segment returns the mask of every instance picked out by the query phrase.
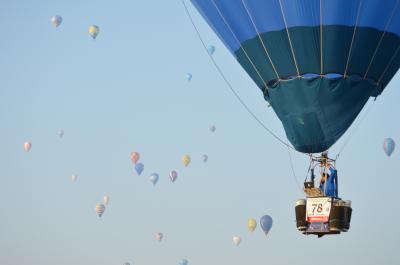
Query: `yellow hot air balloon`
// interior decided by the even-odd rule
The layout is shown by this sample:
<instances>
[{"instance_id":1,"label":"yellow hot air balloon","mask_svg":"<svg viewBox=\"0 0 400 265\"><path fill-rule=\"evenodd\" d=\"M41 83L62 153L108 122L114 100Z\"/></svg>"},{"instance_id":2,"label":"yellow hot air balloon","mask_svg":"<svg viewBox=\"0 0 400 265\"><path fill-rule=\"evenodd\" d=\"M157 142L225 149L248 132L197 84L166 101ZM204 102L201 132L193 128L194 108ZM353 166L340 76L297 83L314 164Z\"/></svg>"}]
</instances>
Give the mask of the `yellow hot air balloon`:
<instances>
[{"instance_id":1,"label":"yellow hot air balloon","mask_svg":"<svg viewBox=\"0 0 400 265\"><path fill-rule=\"evenodd\" d=\"M187 155L185 155L182 157L182 161L186 168L190 163L191 159L189 155L185 154Z\"/></svg>"},{"instance_id":2,"label":"yellow hot air balloon","mask_svg":"<svg viewBox=\"0 0 400 265\"><path fill-rule=\"evenodd\" d=\"M100 29L99 27L95 25L91 25L89 28L89 32L90 36L94 39L96 39L96 38L99 33Z\"/></svg>"},{"instance_id":3,"label":"yellow hot air balloon","mask_svg":"<svg viewBox=\"0 0 400 265\"><path fill-rule=\"evenodd\" d=\"M250 232L252 232L256 229L257 225L257 221L253 218L250 218L248 221L247 226Z\"/></svg>"}]
</instances>

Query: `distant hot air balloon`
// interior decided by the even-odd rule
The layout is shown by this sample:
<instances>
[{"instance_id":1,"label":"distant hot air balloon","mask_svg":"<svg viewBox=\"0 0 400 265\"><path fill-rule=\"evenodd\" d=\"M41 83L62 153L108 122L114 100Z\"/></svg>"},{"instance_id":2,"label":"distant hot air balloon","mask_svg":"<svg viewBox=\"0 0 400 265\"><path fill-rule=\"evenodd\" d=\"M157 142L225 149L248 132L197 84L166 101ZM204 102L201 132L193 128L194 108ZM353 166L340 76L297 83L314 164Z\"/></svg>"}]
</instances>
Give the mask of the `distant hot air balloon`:
<instances>
[{"instance_id":1,"label":"distant hot air balloon","mask_svg":"<svg viewBox=\"0 0 400 265\"><path fill-rule=\"evenodd\" d=\"M217 126L213 125L211 126L210 127L210 131L214 133L216 131L216 127Z\"/></svg>"},{"instance_id":2,"label":"distant hot air balloon","mask_svg":"<svg viewBox=\"0 0 400 265\"><path fill-rule=\"evenodd\" d=\"M32 145L31 142L27 141L29 142L25 142L24 145L24 150L27 152L29 152L31 148Z\"/></svg>"},{"instance_id":3,"label":"distant hot air balloon","mask_svg":"<svg viewBox=\"0 0 400 265\"><path fill-rule=\"evenodd\" d=\"M234 236L232 240L233 240L233 242L237 247L241 242L241 238L238 236Z\"/></svg>"},{"instance_id":4,"label":"distant hot air balloon","mask_svg":"<svg viewBox=\"0 0 400 265\"><path fill-rule=\"evenodd\" d=\"M95 209L95 210L99 217L101 217L103 214L105 210L105 205L100 203L97 203Z\"/></svg>"},{"instance_id":5,"label":"distant hot air balloon","mask_svg":"<svg viewBox=\"0 0 400 265\"><path fill-rule=\"evenodd\" d=\"M169 175L171 181L174 182L175 182L176 178L177 180L178 174L175 170L172 170Z\"/></svg>"},{"instance_id":6,"label":"distant hot air balloon","mask_svg":"<svg viewBox=\"0 0 400 265\"><path fill-rule=\"evenodd\" d=\"M58 27L62 22L63 20L61 16L57 15L52 17L51 18L51 22L54 27Z\"/></svg>"},{"instance_id":7,"label":"distant hot air balloon","mask_svg":"<svg viewBox=\"0 0 400 265\"><path fill-rule=\"evenodd\" d=\"M257 221L253 218L250 218L248 221L247 226L250 232L252 232L256 229L257 225Z\"/></svg>"},{"instance_id":8,"label":"distant hot air balloon","mask_svg":"<svg viewBox=\"0 0 400 265\"><path fill-rule=\"evenodd\" d=\"M57 134L58 134L59 137L62 138L64 134L64 130L62 129L60 129Z\"/></svg>"},{"instance_id":9,"label":"distant hot air balloon","mask_svg":"<svg viewBox=\"0 0 400 265\"><path fill-rule=\"evenodd\" d=\"M186 75L186 79L187 81L191 81L192 79L192 74L191 73L187 73Z\"/></svg>"},{"instance_id":10,"label":"distant hot air balloon","mask_svg":"<svg viewBox=\"0 0 400 265\"><path fill-rule=\"evenodd\" d=\"M188 265L189 263L187 259L183 259L177 264L182 265Z\"/></svg>"},{"instance_id":11,"label":"distant hot air balloon","mask_svg":"<svg viewBox=\"0 0 400 265\"><path fill-rule=\"evenodd\" d=\"M208 53L211 55L213 55L213 53L214 53L216 49L215 46L211 45L210 44L207 48Z\"/></svg>"},{"instance_id":12,"label":"distant hot air balloon","mask_svg":"<svg viewBox=\"0 0 400 265\"><path fill-rule=\"evenodd\" d=\"M160 242L162 241L163 237L163 233L159 232L156 234L156 240Z\"/></svg>"},{"instance_id":13,"label":"distant hot air balloon","mask_svg":"<svg viewBox=\"0 0 400 265\"><path fill-rule=\"evenodd\" d=\"M71 177L71 181L74 182L78 181L77 180L77 175L72 175Z\"/></svg>"},{"instance_id":14,"label":"distant hot air balloon","mask_svg":"<svg viewBox=\"0 0 400 265\"><path fill-rule=\"evenodd\" d=\"M105 205L108 205L110 199L109 196L105 195L103 198L103 201Z\"/></svg>"},{"instance_id":15,"label":"distant hot air balloon","mask_svg":"<svg viewBox=\"0 0 400 265\"><path fill-rule=\"evenodd\" d=\"M187 167L190 163L191 159L189 155L185 154L187 155L185 155L182 157L182 161L185 167Z\"/></svg>"},{"instance_id":16,"label":"distant hot air balloon","mask_svg":"<svg viewBox=\"0 0 400 265\"><path fill-rule=\"evenodd\" d=\"M94 39L96 39L97 35L98 36L100 29L99 27L95 25L91 25L90 27L89 25L89 32L90 36Z\"/></svg>"},{"instance_id":17,"label":"distant hot air balloon","mask_svg":"<svg viewBox=\"0 0 400 265\"><path fill-rule=\"evenodd\" d=\"M266 236L270 230L272 226L273 222L272 218L268 215L263 215L265 216L261 217L260 223L261 227L263 230L265 234Z\"/></svg>"},{"instance_id":18,"label":"distant hot air balloon","mask_svg":"<svg viewBox=\"0 0 400 265\"><path fill-rule=\"evenodd\" d=\"M160 176L156 173L152 173L154 174L150 175L149 180L154 184L152 185L156 185L158 181L159 177Z\"/></svg>"},{"instance_id":19,"label":"distant hot air balloon","mask_svg":"<svg viewBox=\"0 0 400 265\"><path fill-rule=\"evenodd\" d=\"M128 262L126 262L122 265L130 265L130 263Z\"/></svg>"},{"instance_id":20,"label":"distant hot air balloon","mask_svg":"<svg viewBox=\"0 0 400 265\"><path fill-rule=\"evenodd\" d=\"M136 164L140 158L140 154L137 152L132 152L130 156L131 160L133 164Z\"/></svg>"},{"instance_id":21,"label":"distant hot air balloon","mask_svg":"<svg viewBox=\"0 0 400 265\"><path fill-rule=\"evenodd\" d=\"M383 145L384 151L389 158L393 152L395 148L395 143L393 139L391 138L386 138Z\"/></svg>"},{"instance_id":22,"label":"distant hot air balloon","mask_svg":"<svg viewBox=\"0 0 400 265\"><path fill-rule=\"evenodd\" d=\"M135 169L138 175L141 175L142 171L143 173L144 168L144 164L140 163L138 163L135 165Z\"/></svg>"},{"instance_id":23,"label":"distant hot air balloon","mask_svg":"<svg viewBox=\"0 0 400 265\"><path fill-rule=\"evenodd\" d=\"M203 162L206 163L208 160L208 155L204 154L202 157Z\"/></svg>"}]
</instances>

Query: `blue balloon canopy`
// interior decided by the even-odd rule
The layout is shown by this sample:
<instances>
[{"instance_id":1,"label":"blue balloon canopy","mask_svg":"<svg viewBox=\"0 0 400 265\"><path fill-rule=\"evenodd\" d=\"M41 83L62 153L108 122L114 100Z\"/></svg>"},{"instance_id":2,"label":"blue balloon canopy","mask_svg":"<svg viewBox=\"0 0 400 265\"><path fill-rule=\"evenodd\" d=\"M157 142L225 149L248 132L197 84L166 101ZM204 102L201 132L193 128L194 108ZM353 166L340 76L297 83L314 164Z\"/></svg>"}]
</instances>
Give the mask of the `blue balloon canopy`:
<instances>
[{"instance_id":1,"label":"blue balloon canopy","mask_svg":"<svg viewBox=\"0 0 400 265\"><path fill-rule=\"evenodd\" d=\"M265 215L261 217L260 222L261 227L265 234L267 235L270 230L272 227L273 221L272 217L268 215Z\"/></svg>"},{"instance_id":2,"label":"blue balloon canopy","mask_svg":"<svg viewBox=\"0 0 400 265\"><path fill-rule=\"evenodd\" d=\"M263 93L264 97L273 108L283 125L288 139L298 151L306 153L317 153L329 149L349 128L370 97L379 96L400 67L400 3L396 0L269 0L190 0Z\"/></svg>"},{"instance_id":3,"label":"blue balloon canopy","mask_svg":"<svg viewBox=\"0 0 400 265\"><path fill-rule=\"evenodd\" d=\"M141 175L142 171L143 173L144 168L144 164L140 163L138 163L135 165L135 169L138 175Z\"/></svg>"}]
</instances>

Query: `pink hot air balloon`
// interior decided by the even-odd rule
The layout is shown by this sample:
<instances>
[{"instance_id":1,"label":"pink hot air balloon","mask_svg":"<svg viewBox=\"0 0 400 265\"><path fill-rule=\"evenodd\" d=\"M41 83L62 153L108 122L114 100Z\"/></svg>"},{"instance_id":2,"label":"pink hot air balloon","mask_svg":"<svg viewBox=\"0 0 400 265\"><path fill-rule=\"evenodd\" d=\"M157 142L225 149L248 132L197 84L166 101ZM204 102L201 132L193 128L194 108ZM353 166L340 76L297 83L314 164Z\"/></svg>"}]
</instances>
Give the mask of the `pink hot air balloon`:
<instances>
[{"instance_id":1,"label":"pink hot air balloon","mask_svg":"<svg viewBox=\"0 0 400 265\"><path fill-rule=\"evenodd\" d=\"M176 178L177 180L178 174L175 170L172 170L169 175L170 178L172 182L175 182Z\"/></svg>"},{"instance_id":2,"label":"pink hot air balloon","mask_svg":"<svg viewBox=\"0 0 400 265\"><path fill-rule=\"evenodd\" d=\"M27 152L29 152L31 148L32 145L31 142L25 142L24 145L24 150Z\"/></svg>"},{"instance_id":3,"label":"pink hot air balloon","mask_svg":"<svg viewBox=\"0 0 400 265\"><path fill-rule=\"evenodd\" d=\"M130 156L132 163L136 164L140 158L140 154L137 152L132 152Z\"/></svg>"}]
</instances>

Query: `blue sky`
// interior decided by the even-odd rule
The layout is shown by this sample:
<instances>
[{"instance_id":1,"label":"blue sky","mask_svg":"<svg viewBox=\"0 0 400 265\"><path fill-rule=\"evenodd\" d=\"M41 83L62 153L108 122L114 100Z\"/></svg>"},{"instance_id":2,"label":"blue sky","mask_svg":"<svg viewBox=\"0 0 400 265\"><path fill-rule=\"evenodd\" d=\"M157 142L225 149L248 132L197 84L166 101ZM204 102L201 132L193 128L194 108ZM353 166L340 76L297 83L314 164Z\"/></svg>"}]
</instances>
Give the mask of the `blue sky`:
<instances>
[{"instance_id":1,"label":"blue sky","mask_svg":"<svg viewBox=\"0 0 400 265\"><path fill-rule=\"evenodd\" d=\"M398 264L400 259L397 193L400 182L398 177L399 151L395 151L389 160L382 151L384 137L399 139L400 127L397 121L400 77L395 77L370 110L338 161L341 196L353 201L354 214L350 231L342 235L322 238L306 237L296 231L294 221L294 201L302 196L290 168L288 151L261 128L238 103L214 68L198 39L180 1L2 1L0 11L0 217L0 264L62 265L111 264L177 264L180 259L187 258L191 264L229 265L250 264L307 264L314 259L328 264ZM243 99L263 122L281 137L285 138L281 123L264 100L259 90L193 8L188 5L205 41L217 47L214 57ZM258 227L252 235L246 228L247 219L253 217L258 220L264 213L274 217L274 225L267 238ZM302 182L307 168L307 157L292 152L297 181ZM129 159L130 151L139 151L146 168L141 176L137 176ZM95 215L94 206L106 194L110 196L110 202L101 220ZM87 31L90 24L99 25L101 32L96 40L91 39ZM64 20L59 29L51 26L50 17L58 13ZM154 188L147 177L155 171L161 176L159 182ZM192 163L185 169L180 160L185 153L192 155ZM179 172L178 180L172 185L167 175L173 168ZM234 235L242 236L243 242L238 248L231 243ZM32 141L32 149L28 154L22 149L25 141ZM160 231L166 236L161 244L155 241L155 234ZM343 140L333 147L332 154L340 150ZM186 72L194 74L191 82L185 81ZM202 154L208 154L209 160L205 165L201 160ZM79 175L76 184L69 181L72 174ZM56 134L61 127L66 134L60 139ZM214 134L210 133L209 126L215 124L217 128ZM354 130L353 126L344 138Z\"/></svg>"}]
</instances>

